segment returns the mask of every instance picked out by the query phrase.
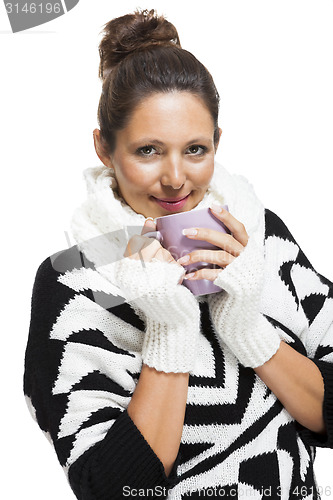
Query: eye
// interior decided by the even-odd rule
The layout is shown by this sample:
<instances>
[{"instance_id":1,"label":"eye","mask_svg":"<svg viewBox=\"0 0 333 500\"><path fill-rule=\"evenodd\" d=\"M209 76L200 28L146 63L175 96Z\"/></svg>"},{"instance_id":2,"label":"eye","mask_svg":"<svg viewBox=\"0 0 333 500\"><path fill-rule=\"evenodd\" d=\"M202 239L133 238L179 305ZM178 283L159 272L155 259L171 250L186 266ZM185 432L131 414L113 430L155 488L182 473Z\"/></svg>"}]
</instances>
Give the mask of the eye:
<instances>
[{"instance_id":1,"label":"eye","mask_svg":"<svg viewBox=\"0 0 333 500\"><path fill-rule=\"evenodd\" d=\"M205 153L207 150L208 149L204 146L196 145L191 145L187 150L188 153L186 154L190 154L195 156L199 156L205 154Z\"/></svg>"},{"instance_id":2,"label":"eye","mask_svg":"<svg viewBox=\"0 0 333 500\"><path fill-rule=\"evenodd\" d=\"M152 156L155 152L156 154L156 149L152 146L151 145L148 145L138 148L137 153L142 156L147 156L145 157Z\"/></svg>"}]
</instances>

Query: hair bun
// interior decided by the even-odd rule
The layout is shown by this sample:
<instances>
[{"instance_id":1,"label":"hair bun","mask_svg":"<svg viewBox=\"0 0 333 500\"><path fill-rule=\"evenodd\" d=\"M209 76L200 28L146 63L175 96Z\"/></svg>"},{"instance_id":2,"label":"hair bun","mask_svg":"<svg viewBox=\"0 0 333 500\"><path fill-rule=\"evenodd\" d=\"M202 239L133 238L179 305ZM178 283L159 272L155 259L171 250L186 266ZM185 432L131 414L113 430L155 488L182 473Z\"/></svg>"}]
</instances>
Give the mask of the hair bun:
<instances>
[{"instance_id":1,"label":"hair bun","mask_svg":"<svg viewBox=\"0 0 333 500\"><path fill-rule=\"evenodd\" d=\"M106 24L103 31L104 35L99 45L100 62L99 71L99 77L104 79L111 70L128 55L138 50L142 50L154 45L180 45L178 33L173 24L168 21L162 16L158 16L154 9L150 11L146 10L136 10L133 14L129 14L113 19Z\"/></svg>"}]
</instances>

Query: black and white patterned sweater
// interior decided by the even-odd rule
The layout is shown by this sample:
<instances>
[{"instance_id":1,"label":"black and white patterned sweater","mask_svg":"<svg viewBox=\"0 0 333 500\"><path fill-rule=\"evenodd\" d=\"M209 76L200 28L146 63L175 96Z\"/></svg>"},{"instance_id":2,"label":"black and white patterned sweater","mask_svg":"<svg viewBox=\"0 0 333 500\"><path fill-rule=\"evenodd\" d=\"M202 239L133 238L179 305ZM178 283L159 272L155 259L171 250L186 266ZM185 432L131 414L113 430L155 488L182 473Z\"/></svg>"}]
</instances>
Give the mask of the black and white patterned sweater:
<instances>
[{"instance_id":1,"label":"black and white patterned sweater","mask_svg":"<svg viewBox=\"0 0 333 500\"><path fill-rule=\"evenodd\" d=\"M174 499L211 497L218 498L250 498L318 499L313 468L316 446L333 447L333 284L315 271L283 222L271 211L262 209L262 225L253 224L261 209L245 180L224 171L216 182L223 180L222 201L212 187L198 209L214 199L228 203L230 211L245 223L248 232L253 234L261 226L266 263L265 290L260 312L274 325L283 340L316 363L323 377L325 386L324 411L327 435L317 435L297 423L252 369L243 367L229 349L219 341L211 321L206 297L198 298L201 312L200 347L196 364L190 374L186 411L179 452L171 474L166 478L162 464L131 419L126 410L137 383L142 365L141 350L145 328L144 321L119 294L114 285L108 282L84 251L84 244L79 244L46 258L38 268L33 289L30 328L25 361L24 390L31 413L53 444L61 465L77 498L84 500L106 500L137 497ZM94 185L103 178L104 188L108 188L125 220L130 211L117 196L103 169L95 169L85 174ZM243 189L250 191L244 213L237 204ZM124 248L124 233L113 228L119 247ZM253 219L247 217L249 206L258 211ZM96 218L89 212L93 227L100 227ZM98 206L100 199L93 192L93 207ZM100 219L105 222L105 213L99 209ZM89 233L91 238L101 233ZM115 209L111 218L117 219ZM88 225L81 220L83 229Z\"/></svg>"}]
</instances>

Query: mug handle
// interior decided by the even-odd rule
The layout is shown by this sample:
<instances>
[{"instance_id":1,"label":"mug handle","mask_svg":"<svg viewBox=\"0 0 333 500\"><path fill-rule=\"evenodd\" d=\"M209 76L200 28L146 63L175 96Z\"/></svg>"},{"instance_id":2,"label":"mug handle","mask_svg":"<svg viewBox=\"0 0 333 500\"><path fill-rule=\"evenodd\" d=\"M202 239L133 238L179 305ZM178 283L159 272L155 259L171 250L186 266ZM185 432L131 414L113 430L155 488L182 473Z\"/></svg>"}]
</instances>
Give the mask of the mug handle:
<instances>
[{"instance_id":1,"label":"mug handle","mask_svg":"<svg viewBox=\"0 0 333 500\"><path fill-rule=\"evenodd\" d=\"M160 231L150 231L152 232L148 232L143 235L144 236L149 238L153 238L157 239L161 244L163 240L163 239L162 235Z\"/></svg>"}]
</instances>

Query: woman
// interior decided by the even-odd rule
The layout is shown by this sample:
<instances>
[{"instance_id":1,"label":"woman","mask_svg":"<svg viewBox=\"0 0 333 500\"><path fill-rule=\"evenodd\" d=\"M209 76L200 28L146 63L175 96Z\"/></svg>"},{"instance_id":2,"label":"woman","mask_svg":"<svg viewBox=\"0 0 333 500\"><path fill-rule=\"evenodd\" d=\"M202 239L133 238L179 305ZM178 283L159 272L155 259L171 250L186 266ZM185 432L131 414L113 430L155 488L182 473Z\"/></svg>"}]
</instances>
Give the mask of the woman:
<instances>
[{"instance_id":1,"label":"woman","mask_svg":"<svg viewBox=\"0 0 333 500\"><path fill-rule=\"evenodd\" d=\"M85 170L89 198L73 213L72 231L78 245L45 259L37 271L32 298L31 322L26 357L24 388L28 403L41 429L49 435L77 499L111 499L141 497L177 499L189 497L318 498L313 466L316 446L333 447L333 326L333 285L314 270L282 221L262 204L245 178L229 174L214 158L221 134L218 124L219 97L210 73L193 55L181 48L176 28L153 11L141 11L109 21L100 45L100 76L104 82L98 113L100 129L94 130L94 146L103 166ZM168 250L144 234L155 229L155 217L208 207L229 228L231 236L203 228L188 228L187 237L211 242L220 249L195 251L176 262ZM221 292L196 298L181 282L185 279L209 279L222 288ZM201 261L215 264L215 269L203 269L185 276L184 264ZM220 208L226 202L229 212Z\"/></svg>"}]
</instances>

